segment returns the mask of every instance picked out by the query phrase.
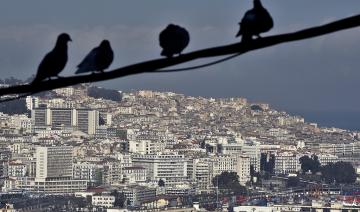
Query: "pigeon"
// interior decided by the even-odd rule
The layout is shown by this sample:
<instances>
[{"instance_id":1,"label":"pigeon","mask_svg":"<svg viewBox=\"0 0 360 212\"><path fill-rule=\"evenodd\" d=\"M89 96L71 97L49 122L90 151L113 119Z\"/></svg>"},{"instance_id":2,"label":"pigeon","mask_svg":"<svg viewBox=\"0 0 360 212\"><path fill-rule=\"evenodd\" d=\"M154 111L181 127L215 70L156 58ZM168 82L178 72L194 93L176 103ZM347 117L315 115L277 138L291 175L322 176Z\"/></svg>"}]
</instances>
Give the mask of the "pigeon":
<instances>
[{"instance_id":1,"label":"pigeon","mask_svg":"<svg viewBox=\"0 0 360 212\"><path fill-rule=\"evenodd\" d=\"M46 54L46 55L41 62L38 68L37 74L36 75L33 81L33 83L37 83L47 78L51 79L51 77L56 76L58 77L58 75L64 68L66 64L68 59L68 55L67 52L68 48L67 43L70 41L72 41L69 35L65 33L63 33L58 36L55 47L54 46L53 50Z\"/></svg>"},{"instance_id":2,"label":"pigeon","mask_svg":"<svg viewBox=\"0 0 360 212\"><path fill-rule=\"evenodd\" d=\"M271 16L267 10L263 7L260 0L254 0L253 5L254 3L253 9L247 11L239 24L240 25L240 29L236 36L237 37L241 35L242 37L242 41L245 42L250 41L254 35L260 38L260 33L263 33L269 31L273 26L273 20Z\"/></svg>"},{"instance_id":3,"label":"pigeon","mask_svg":"<svg viewBox=\"0 0 360 212\"><path fill-rule=\"evenodd\" d=\"M78 68L75 74L83 73L88 72L93 72L93 73L97 71L102 72L104 71L104 69L108 68L112 62L114 57L113 51L108 40L103 40L99 46L94 48L90 52L77 67Z\"/></svg>"},{"instance_id":4,"label":"pigeon","mask_svg":"<svg viewBox=\"0 0 360 212\"><path fill-rule=\"evenodd\" d=\"M181 53L187 46L189 44L190 38L188 31L186 29L174 24L170 24L160 33L159 38L160 45L163 49L161 53L162 56L165 56L169 58L173 57L174 54L178 54L180 55Z\"/></svg>"}]
</instances>

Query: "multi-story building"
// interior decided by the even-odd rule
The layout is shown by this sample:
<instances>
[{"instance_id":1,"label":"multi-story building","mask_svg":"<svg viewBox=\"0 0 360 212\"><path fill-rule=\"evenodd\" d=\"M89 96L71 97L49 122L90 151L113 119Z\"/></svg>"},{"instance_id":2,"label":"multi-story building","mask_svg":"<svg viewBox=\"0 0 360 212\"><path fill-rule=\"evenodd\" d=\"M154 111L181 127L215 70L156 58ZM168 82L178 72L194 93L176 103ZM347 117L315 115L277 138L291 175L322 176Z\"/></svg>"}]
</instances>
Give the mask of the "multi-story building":
<instances>
[{"instance_id":1,"label":"multi-story building","mask_svg":"<svg viewBox=\"0 0 360 212\"><path fill-rule=\"evenodd\" d=\"M81 163L79 162L75 164L73 164L73 179L77 179L86 180L91 183L99 183L103 180L101 179L100 178L101 174L103 171L103 166L98 164L91 163L85 162Z\"/></svg>"},{"instance_id":2,"label":"multi-story building","mask_svg":"<svg viewBox=\"0 0 360 212\"><path fill-rule=\"evenodd\" d=\"M8 167L8 176L15 177L25 177L27 173L27 165L23 163L19 162L9 162Z\"/></svg>"},{"instance_id":3,"label":"multi-story building","mask_svg":"<svg viewBox=\"0 0 360 212\"><path fill-rule=\"evenodd\" d=\"M18 189L37 192L61 194L70 194L82 191L86 191L88 184L87 180L74 180L69 177L51 178L47 178L44 180L35 178L27 177L19 178L12 178L6 179L2 188L2 192L8 192L14 190L20 190Z\"/></svg>"},{"instance_id":4,"label":"multi-story building","mask_svg":"<svg viewBox=\"0 0 360 212\"><path fill-rule=\"evenodd\" d=\"M7 160L0 160L0 178L4 178L8 177L8 169L9 161Z\"/></svg>"},{"instance_id":5,"label":"multi-story building","mask_svg":"<svg viewBox=\"0 0 360 212\"><path fill-rule=\"evenodd\" d=\"M123 182L122 171L122 166L120 162L120 161L115 160L117 161L109 161L103 164L103 169L102 180L103 184L110 185L118 185L122 183Z\"/></svg>"},{"instance_id":6,"label":"multi-story building","mask_svg":"<svg viewBox=\"0 0 360 212\"><path fill-rule=\"evenodd\" d=\"M38 107L39 105L39 99L38 97L28 96L26 98L26 106L28 110L31 110Z\"/></svg>"},{"instance_id":7,"label":"multi-story building","mask_svg":"<svg viewBox=\"0 0 360 212\"><path fill-rule=\"evenodd\" d=\"M72 158L73 146L52 146L50 147L36 147L36 178L45 180L45 178L70 177L72 177L72 170L73 156Z\"/></svg>"},{"instance_id":8,"label":"multi-story building","mask_svg":"<svg viewBox=\"0 0 360 212\"><path fill-rule=\"evenodd\" d=\"M156 190L155 188L151 188L140 186L131 186L123 189L122 191L129 202L131 206L140 206L145 202L147 202L151 200L154 200L156 196Z\"/></svg>"},{"instance_id":9,"label":"multi-story building","mask_svg":"<svg viewBox=\"0 0 360 212\"><path fill-rule=\"evenodd\" d=\"M132 183L138 183L145 182L146 180L146 169L142 167L124 167L122 170L123 179Z\"/></svg>"},{"instance_id":10,"label":"multi-story building","mask_svg":"<svg viewBox=\"0 0 360 212\"><path fill-rule=\"evenodd\" d=\"M61 88L53 90L56 92L54 93L56 93L63 96L68 97L72 96L73 94L74 96L75 89L72 87L64 87L66 88Z\"/></svg>"},{"instance_id":11,"label":"multi-story building","mask_svg":"<svg viewBox=\"0 0 360 212\"><path fill-rule=\"evenodd\" d=\"M245 143L235 142L237 143L226 143L221 145L221 151L223 154L232 155L241 155L246 156L250 158L250 164L254 167L255 171L260 171L260 160L261 156L260 145L256 144L252 145L243 144Z\"/></svg>"},{"instance_id":12,"label":"multi-story building","mask_svg":"<svg viewBox=\"0 0 360 212\"><path fill-rule=\"evenodd\" d=\"M278 174L285 174L294 173L298 172L301 168L301 165L299 160L303 155L295 153L296 152L282 152L275 155L275 173Z\"/></svg>"},{"instance_id":13,"label":"multi-story building","mask_svg":"<svg viewBox=\"0 0 360 212\"><path fill-rule=\"evenodd\" d=\"M318 155L318 159L320 163L322 166L326 165L330 163L335 163L339 161L340 161L339 157L335 155L327 154L318 154L317 157Z\"/></svg>"},{"instance_id":14,"label":"multi-story building","mask_svg":"<svg viewBox=\"0 0 360 212\"><path fill-rule=\"evenodd\" d=\"M109 208L114 206L115 200L115 196L107 195L93 195L92 198L92 202L91 202L93 206L99 206Z\"/></svg>"},{"instance_id":15,"label":"multi-story building","mask_svg":"<svg viewBox=\"0 0 360 212\"><path fill-rule=\"evenodd\" d=\"M248 157L239 155L238 157L237 155L237 161L235 169L236 172L239 177L239 180L240 184L244 185L249 181L250 181L251 176L250 175L250 158Z\"/></svg>"},{"instance_id":16,"label":"multi-story building","mask_svg":"<svg viewBox=\"0 0 360 212\"><path fill-rule=\"evenodd\" d=\"M200 158L198 159L194 159L193 164L193 172L192 179L195 183L196 187L200 190L205 190L210 189L210 188L212 185L211 181L212 177L212 163L210 159L208 158Z\"/></svg>"},{"instance_id":17,"label":"multi-story building","mask_svg":"<svg viewBox=\"0 0 360 212\"><path fill-rule=\"evenodd\" d=\"M96 130L99 126L99 112L95 110L81 109L59 108L36 108L32 110L31 115L35 128L42 128L46 126L56 127L71 128L78 130L91 135L95 134Z\"/></svg>"},{"instance_id":18,"label":"multi-story building","mask_svg":"<svg viewBox=\"0 0 360 212\"><path fill-rule=\"evenodd\" d=\"M182 182L186 180L187 172L187 163L184 155L180 155L176 153L156 153L158 154L134 155L132 158L132 162L134 166L140 166L146 168L147 178L148 181L159 181L160 179L164 180L166 185L176 184Z\"/></svg>"},{"instance_id":19,"label":"multi-story building","mask_svg":"<svg viewBox=\"0 0 360 212\"><path fill-rule=\"evenodd\" d=\"M326 153L339 156L349 156L360 155L360 145L357 141L357 143L353 143L327 144L319 144L319 151L322 153Z\"/></svg>"},{"instance_id":20,"label":"multi-story building","mask_svg":"<svg viewBox=\"0 0 360 212\"><path fill-rule=\"evenodd\" d=\"M223 172L227 171L228 172L235 172L236 168L237 160L237 156L235 155L222 155L220 156L216 156L211 158L212 162L212 172L213 176L219 175Z\"/></svg>"},{"instance_id":21,"label":"multi-story building","mask_svg":"<svg viewBox=\"0 0 360 212\"><path fill-rule=\"evenodd\" d=\"M160 152L165 149L165 145L161 142L152 140L139 140L133 141L135 140L131 140L127 143L129 143L129 152L141 154L156 154L154 153Z\"/></svg>"},{"instance_id":22,"label":"multi-story building","mask_svg":"<svg viewBox=\"0 0 360 212\"><path fill-rule=\"evenodd\" d=\"M241 154L242 155L250 158L250 165L253 166L255 171L260 171L260 162L261 156L260 145L256 145L258 144L254 145L245 145L242 147Z\"/></svg>"}]
</instances>

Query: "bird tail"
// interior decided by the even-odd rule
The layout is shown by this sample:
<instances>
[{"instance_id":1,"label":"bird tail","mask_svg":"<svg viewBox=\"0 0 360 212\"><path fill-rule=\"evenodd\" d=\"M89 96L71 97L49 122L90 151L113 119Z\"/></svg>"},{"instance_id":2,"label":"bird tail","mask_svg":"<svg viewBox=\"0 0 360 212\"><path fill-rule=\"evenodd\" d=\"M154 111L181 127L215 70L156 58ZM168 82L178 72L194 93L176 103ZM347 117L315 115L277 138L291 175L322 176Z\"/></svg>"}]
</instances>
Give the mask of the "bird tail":
<instances>
[{"instance_id":1,"label":"bird tail","mask_svg":"<svg viewBox=\"0 0 360 212\"><path fill-rule=\"evenodd\" d=\"M75 74L79 74L89 72L90 68L89 70L88 66L81 64L76 67L78 68L75 73Z\"/></svg>"},{"instance_id":2,"label":"bird tail","mask_svg":"<svg viewBox=\"0 0 360 212\"><path fill-rule=\"evenodd\" d=\"M236 37L238 37L242 35L242 33L241 28L238 33L237 32Z\"/></svg>"}]
</instances>

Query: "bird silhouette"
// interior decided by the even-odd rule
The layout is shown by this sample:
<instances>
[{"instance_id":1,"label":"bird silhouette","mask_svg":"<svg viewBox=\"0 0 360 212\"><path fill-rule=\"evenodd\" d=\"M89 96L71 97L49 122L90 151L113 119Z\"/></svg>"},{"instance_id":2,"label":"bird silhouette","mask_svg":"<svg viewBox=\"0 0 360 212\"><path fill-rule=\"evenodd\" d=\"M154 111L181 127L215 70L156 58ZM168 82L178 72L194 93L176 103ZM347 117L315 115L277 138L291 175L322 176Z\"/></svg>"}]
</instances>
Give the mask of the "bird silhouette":
<instances>
[{"instance_id":1,"label":"bird silhouette","mask_svg":"<svg viewBox=\"0 0 360 212\"><path fill-rule=\"evenodd\" d=\"M189 44L190 38L188 31L184 28L177 25L171 24L170 24L160 33L159 37L159 41L160 45L163 49L161 53L162 56L171 57L175 54L181 54L181 53L187 46Z\"/></svg>"},{"instance_id":2,"label":"bird silhouette","mask_svg":"<svg viewBox=\"0 0 360 212\"><path fill-rule=\"evenodd\" d=\"M254 5L252 9L247 11L239 24L240 25L240 29L236 36L237 37L241 35L242 37L242 42L246 42L252 40L253 35L254 36L258 36L256 37L260 38L260 33L263 33L269 31L273 26L274 25L273 20L271 16L267 10L263 7L261 1L259 0L254 0L252 5Z\"/></svg>"},{"instance_id":3,"label":"bird silhouette","mask_svg":"<svg viewBox=\"0 0 360 212\"><path fill-rule=\"evenodd\" d=\"M108 68L112 62L114 57L113 51L108 40L103 40L98 47L96 47L90 51L90 52L77 67L78 67L78 70L74 73L76 74L88 72L96 72L98 71L103 73L104 69Z\"/></svg>"},{"instance_id":4,"label":"bird silhouette","mask_svg":"<svg viewBox=\"0 0 360 212\"><path fill-rule=\"evenodd\" d=\"M51 51L45 55L45 56L39 65L37 73L32 83L36 83L42 81L47 78L51 79L51 77L56 76L63 70L67 62L68 58L68 52L67 54L68 49L67 42L72 41L69 35L65 33L63 33L58 36L55 46L52 51Z\"/></svg>"}]
</instances>

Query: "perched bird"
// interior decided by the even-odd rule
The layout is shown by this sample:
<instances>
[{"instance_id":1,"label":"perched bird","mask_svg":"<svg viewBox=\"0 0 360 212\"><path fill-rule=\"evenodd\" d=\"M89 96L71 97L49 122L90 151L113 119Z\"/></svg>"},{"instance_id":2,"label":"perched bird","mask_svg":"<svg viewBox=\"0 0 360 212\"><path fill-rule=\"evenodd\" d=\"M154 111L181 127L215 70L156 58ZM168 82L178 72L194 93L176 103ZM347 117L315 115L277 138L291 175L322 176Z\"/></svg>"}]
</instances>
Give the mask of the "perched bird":
<instances>
[{"instance_id":1,"label":"perched bird","mask_svg":"<svg viewBox=\"0 0 360 212\"><path fill-rule=\"evenodd\" d=\"M58 76L58 75L64 68L66 64L68 59L68 55L67 52L68 48L67 43L70 41L72 41L69 35L65 33L63 33L58 36L55 47L54 46L53 50L46 54L46 55L41 62L38 68L38 70L34 80L33 79L33 83L36 83L42 81L47 78L51 79L52 76Z\"/></svg>"},{"instance_id":2,"label":"perched bird","mask_svg":"<svg viewBox=\"0 0 360 212\"><path fill-rule=\"evenodd\" d=\"M160 33L159 37L159 41L160 45L163 49L161 53L162 56L171 57L175 54L181 54L181 53L187 46L189 44L190 38L188 31L186 29L174 24L170 24Z\"/></svg>"},{"instance_id":3,"label":"perched bird","mask_svg":"<svg viewBox=\"0 0 360 212\"><path fill-rule=\"evenodd\" d=\"M94 48L90 52L77 67L78 68L75 74L83 73L88 72L97 72L95 71L103 72L104 70L105 69L109 67L113 60L114 56L113 51L108 40L103 40L99 46Z\"/></svg>"},{"instance_id":4,"label":"perched bird","mask_svg":"<svg viewBox=\"0 0 360 212\"><path fill-rule=\"evenodd\" d=\"M260 0L254 0L253 5L254 3L253 9L247 11L239 24L240 25L240 29L236 36L237 37L241 35L242 37L242 41L250 41L254 35L258 37L260 37L260 33L263 33L269 31L273 26L273 20L271 16L267 10L263 7Z\"/></svg>"}]
</instances>

